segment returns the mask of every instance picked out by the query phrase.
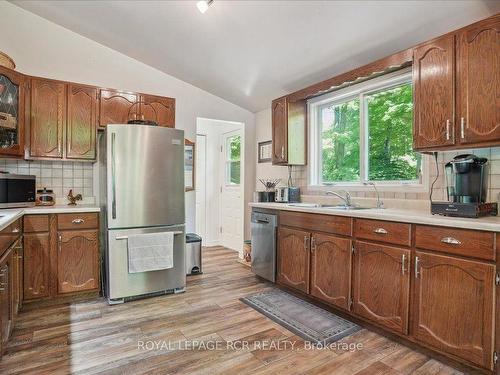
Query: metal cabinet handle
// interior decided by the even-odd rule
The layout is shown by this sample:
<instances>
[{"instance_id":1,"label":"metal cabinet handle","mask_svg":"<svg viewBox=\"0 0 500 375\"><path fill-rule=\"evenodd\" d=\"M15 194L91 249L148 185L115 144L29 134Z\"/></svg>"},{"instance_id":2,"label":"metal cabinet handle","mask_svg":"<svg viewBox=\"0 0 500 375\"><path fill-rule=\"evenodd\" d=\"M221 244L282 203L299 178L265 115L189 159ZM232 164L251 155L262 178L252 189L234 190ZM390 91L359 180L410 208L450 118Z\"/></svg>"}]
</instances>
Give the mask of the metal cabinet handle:
<instances>
[{"instance_id":1,"label":"metal cabinet handle","mask_svg":"<svg viewBox=\"0 0 500 375\"><path fill-rule=\"evenodd\" d=\"M418 256L416 257L415 258L415 278L418 279L419 277L419 261L420 261Z\"/></svg>"},{"instance_id":2,"label":"metal cabinet handle","mask_svg":"<svg viewBox=\"0 0 500 375\"><path fill-rule=\"evenodd\" d=\"M20 229L19 228L15 228L11 231L14 233L19 233L20 231Z\"/></svg>"},{"instance_id":3,"label":"metal cabinet handle","mask_svg":"<svg viewBox=\"0 0 500 375\"><path fill-rule=\"evenodd\" d=\"M405 268L406 258L406 254L402 254L402 267L401 265L402 271L402 275L405 275L406 270Z\"/></svg>"},{"instance_id":4,"label":"metal cabinet handle","mask_svg":"<svg viewBox=\"0 0 500 375\"><path fill-rule=\"evenodd\" d=\"M457 245L461 245L462 243L461 241L455 238L451 237L445 237L441 239L441 242L447 244Z\"/></svg>"},{"instance_id":5,"label":"metal cabinet handle","mask_svg":"<svg viewBox=\"0 0 500 375\"><path fill-rule=\"evenodd\" d=\"M382 228L377 228L373 230L374 233L381 234L388 234L388 231L386 229Z\"/></svg>"},{"instance_id":6,"label":"metal cabinet handle","mask_svg":"<svg viewBox=\"0 0 500 375\"><path fill-rule=\"evenodd\" d=\"M461 117L461 123L460 121L461 131L461 139L464 139L465 137L465 118L463 117Z\"/></svg>"},{"instance_id":7,"label":"metal cabinet handle","mask_svg":"<svg viewBox=\"0 0 500 375\"><path fill-rule=\"evenodd\" d=\"M446 140L450 140L450 121L448 118L446 121Z\"/></svg>"},{"instance_id":8,"label":"metal cabinet handle","mask_svg":"<svg viewBox=\"0 0 500 375\"><path fill-rule=\"evenodd\" d=\"M62 250L62 235L59 235L58 238L58 248L60 254Z\"/></svg>"},{"instance_id":9,"label":"metal cabinet handle","mask_svg":"<svg viewBox=\"0 0 500 375\"><path fill-rule=\"evenodd\" d=\"M308 248L308 243L309 237L310 236L306 235L304 237L304 248L307 252Z\"/></svg>"},{"instance_id":10,"label":"metal cabinet handle","mask_svg":"<svg viewBox=\"0 0 500 375\"><path fill-rule=\"evenodd\" d=\"M285 153L284 146L282 146L281 151L281 158L284 159L285 157Z\"/></svg>"},{"instance_id":11,"label":"metal cabinet handle","mask_svg":"<svg viewBox=\"0 0 500 375\"><path fill-rule=\"evenodd\" d=\"M316 241L314 236L312 237L311 238L311 252L314 253L316 249Z\"/></svg>"},{"instance_id":12,"label":"metal cabinet handle","mask_svg":"<svg viewBox=\"0 0 500 375\"><path fill-rule=\"evenodd\" d=\"M75 224L81 224L85 222L85 220L80 218L72 220L72 223Z\"/></svg>"}]
</instances>

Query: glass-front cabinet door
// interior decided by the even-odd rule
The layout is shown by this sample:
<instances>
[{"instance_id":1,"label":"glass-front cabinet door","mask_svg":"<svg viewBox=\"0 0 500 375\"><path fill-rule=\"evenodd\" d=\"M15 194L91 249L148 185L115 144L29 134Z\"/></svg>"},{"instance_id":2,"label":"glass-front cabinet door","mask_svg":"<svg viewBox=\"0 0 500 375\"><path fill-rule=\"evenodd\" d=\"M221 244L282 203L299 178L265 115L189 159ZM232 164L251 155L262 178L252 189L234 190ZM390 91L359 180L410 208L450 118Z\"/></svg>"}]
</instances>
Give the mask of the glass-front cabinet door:
<instances>
[{"instance_id":1,"label":"glass-front cabinet door","mask_svg":"<svg viewBox=\"0 0 500 375\"><path fill-rule=\"evenodd\" d=\"M22 75L12 70L0 67L0 155L5 155L22 156L24 151L24 80Z\"/></svg>"}]
</instances>

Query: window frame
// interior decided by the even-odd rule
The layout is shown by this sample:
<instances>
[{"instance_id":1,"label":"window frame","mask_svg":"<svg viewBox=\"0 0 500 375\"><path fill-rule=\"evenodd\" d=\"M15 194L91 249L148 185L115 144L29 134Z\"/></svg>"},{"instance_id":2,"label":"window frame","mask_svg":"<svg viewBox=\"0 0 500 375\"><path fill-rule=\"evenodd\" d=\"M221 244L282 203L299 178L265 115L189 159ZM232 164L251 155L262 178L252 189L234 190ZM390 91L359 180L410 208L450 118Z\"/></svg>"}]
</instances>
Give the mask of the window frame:
<instances>
[{"instance_id":1,"label":"window frame","mask_svg":"<svg viewBox=\"0 0 500 375\"><path fill-rule=\"evenodd\" d=\"M337 186L355 191L371 191L374 187L364 185L365 182L375 182L379 190L394 192L429 192L429 181L428 170L429 159L427 155L421 154L421 166L420 181L414 180L400 180L384 181L368 179L369 151L369 144L368 139L369 133L368 112L366 108L366 96L407 83L412 83L412 76L411 67L390 73L323 95L307 100L309 128L309 160L308 187L312 190L328 190L333 186ZM322 182L321 126L321 110L334 104L338 104L358 98L360 111L359 115L360 137L359 141L360 153L360 172L359 181L341 182Z\"/></svg>"},{"instance_id":2,"label":"window frame","mask_svg":"<svg viewBox=\"0 0 500 375\"><path fill-rule=\"evenodd\" d=\"M241 184L241 152L242 138L240 134L230 135L225 138L225 156L224 160L225 166L225 173L224 182L226 187L239 187ZM234 138L239 138L240 146L240 157L237 159L231 159L231 139L236 139ZM231 164L234 162L239 162L240 170L239 183L232 183L231 180L232 175L230 174L231 168Z\"/></svg>"}]
</instances>

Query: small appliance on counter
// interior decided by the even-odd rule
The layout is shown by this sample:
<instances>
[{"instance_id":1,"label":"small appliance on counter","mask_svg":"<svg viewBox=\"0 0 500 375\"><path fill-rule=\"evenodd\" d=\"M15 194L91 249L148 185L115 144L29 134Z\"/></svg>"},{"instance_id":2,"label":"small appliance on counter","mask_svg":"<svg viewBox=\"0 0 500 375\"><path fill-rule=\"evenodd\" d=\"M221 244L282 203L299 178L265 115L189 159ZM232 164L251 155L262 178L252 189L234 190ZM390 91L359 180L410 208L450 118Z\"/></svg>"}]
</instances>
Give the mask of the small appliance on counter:
<instances>
[{"instance_id":1,"label":"small appliance on counter","mask_svg":"<svg viewBox=\"0 0 500 375\"><path fill-rule=\"evenodd\" d=\"M448 202L435 202L431 201L431 213L446 216L475 218L483 216L496 216L498 213L498 207L497 203L486 203L489 172L488 158L481 158L471 154L456 155L456 157L445 165L445 172Z\"/></svg>"},{"instance_id":2,"label":"small appliance on counter","mask_svg":"<svg viewBox=\"0 0 500 375\"><path fill-rule=\"evenodd\" d=\"M51 206L55 205L56 201L55 195L53 191L45 187L42 189L37 190L36 195L36 202L35 202L37 206Z\"/></svg>"},{"instance_id":3,"label":"small appliance on counter","mask_svg":"<svg viewBox=\"0 0 500 375\"><path fill-rule=\"evenodd\" d=\"M259 179L260 182L264 185L265 189L265 191L260 191L256 192L258 202L273 202L275 201L276 191L276 185L282 180L278 179Z\"/></svg>"},{"instance_id":4,"label":"small appliance on counter","mask_svg":"<svg viewBox=\"0 0 500 375\"><path fill-rule=\"evenodd\" d=\"M36 177L33 175L22 175L12 174L5 172L0 172L0 208L5 208L28 207L35 206L36 194Z\"/></svg>"},{"instance_id":5,"label":"small appliance on counter","mask_svg":"<svg viewBox=\"0 0 500 375\"><path fill-rule=\"evenodd\" d=\"M300 202L300 188L293 186L293 183L291 174L292 170L292 166L288 166L288 178L287 187L280 187L276 188L276 194L275 201L281 203L296 203Z\"/></svg>"}]
</instances>

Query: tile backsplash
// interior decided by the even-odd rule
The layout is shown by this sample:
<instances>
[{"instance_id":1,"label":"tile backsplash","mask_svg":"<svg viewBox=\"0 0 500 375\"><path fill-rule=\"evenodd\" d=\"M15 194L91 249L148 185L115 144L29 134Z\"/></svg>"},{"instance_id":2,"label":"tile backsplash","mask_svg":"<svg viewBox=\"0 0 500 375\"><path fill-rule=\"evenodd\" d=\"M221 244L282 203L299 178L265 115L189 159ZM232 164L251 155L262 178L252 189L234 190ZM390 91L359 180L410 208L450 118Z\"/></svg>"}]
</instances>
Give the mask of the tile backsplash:
<instances>
[{"instance_id":1,"label":"tile backsplash","mask_svg":"<svg viewBox=\"0 0 500 375\"><path fill-rule=\"evenodd\" d=\"M54 191L56 198L56 204L67 204L66 196L71 188L75 195L81 193L84 199L83 203L93 204L95 201L94 195L93 164L89 163L60 161L38 161L10 160L0 159L0 171L4 171L12 173L36 175L37 189L45 187Z\"/></svg>"},{"instance_id":2,"label":"tile backsplash","mask_svg":"<svg viewBox=\"0 0 500 375\"><path fill-rule=\"evenodd\" d=\"M464 154L473 154L479 157L486 157L489 161L489 167L490 169L487 201L494 202L500 201L500 147L490 148L473 149L439 152L438 159L439 177L434 185L433 196L433 200L441 200L446 199L446 184L444 174L444 165L457 155ZM307 187L307 179L308 167L293 167L292 171L292 175L295 185L300 187L302 194L309 195L325 195L324 191ZM405 192L400 189L396 192L384 191L379 194L383 199L429 200L429 191L423 192ZM282 178L282 185L286 185L287 171L286 167L278 167L269 165L266 170L262 168L261 177ZM353 188L350 192L353 197L364 198L376 198L375 191L357 191ZM429 185L433 182L436 177L436 166L433 157L430 157L428 167ZM261 184L257 182L257 190L262 190ZM335 190L334 186L331 190Z\"/></svg>"}]
</instances>

